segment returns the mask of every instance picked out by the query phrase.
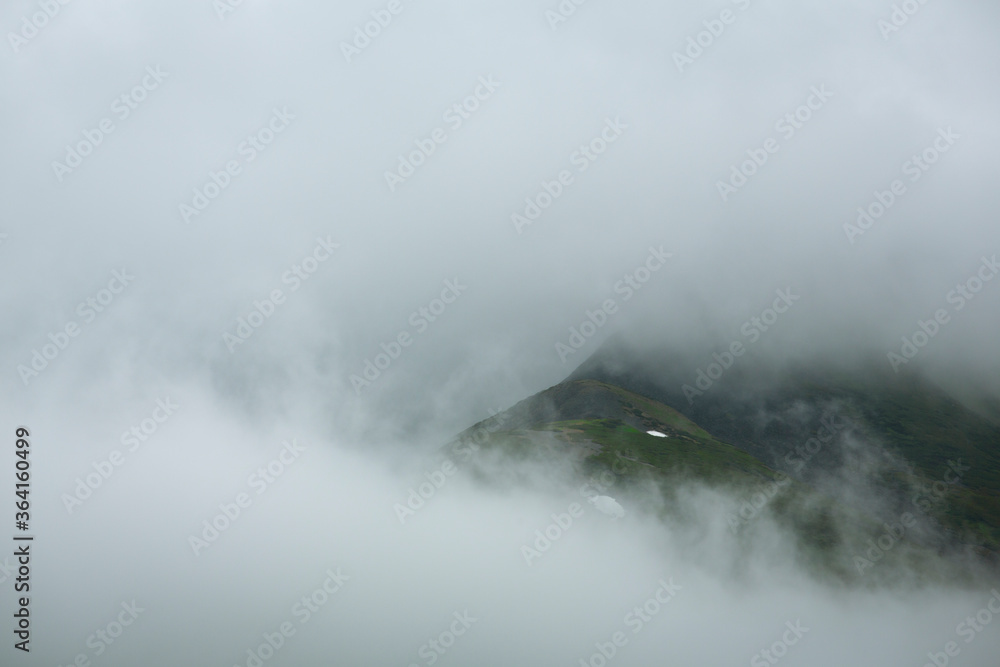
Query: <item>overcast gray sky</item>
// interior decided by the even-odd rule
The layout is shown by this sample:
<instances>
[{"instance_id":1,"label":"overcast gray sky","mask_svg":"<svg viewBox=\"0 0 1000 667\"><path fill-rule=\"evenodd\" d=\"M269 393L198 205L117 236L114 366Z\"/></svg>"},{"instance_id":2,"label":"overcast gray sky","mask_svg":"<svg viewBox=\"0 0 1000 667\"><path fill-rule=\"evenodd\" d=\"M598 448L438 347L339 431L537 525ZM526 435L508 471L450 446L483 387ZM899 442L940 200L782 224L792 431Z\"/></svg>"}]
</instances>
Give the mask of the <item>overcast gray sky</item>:
<instances>
[{"instance_id":1,"label":"overcast gray sky","mask_svg":"<svg viewBox=\"0 0 1000 667\"><path fill-rule=\"evenodd\" d=\"M558 381L610 332L640 320L653 338L730 340L786 286L803 297L769 337L820 350L892 352L947 300L1000 245L995 220L999 45L991 37L999 9L987 2L927 4L893 32L891 3L720 2L701 5L585 2L563 22L546 15L557 3L515 2L487 9L405 0L363 51L347 49L383 6L246 2L226 13L206 1L166 6L70 3L27 40L10 40L3 66L4 169L4 385L17 401L34 401L72 381L91 384L118 362L126 374L195 375L245 396L292 386L323 396L343 426L359 409L425 412L432 399L454 402L461 423ZM996 369L997 289L990 283L912 363L927 366L956 357L969 367ZM17 370L93 296L124 266L136 281L27 389ZM623 307L587 345L563 362L554 346L609 296ZM276 288L288 298L253 336L230 352L223 338ZM628 304L614 283L643 264L652 245L674 256ZM350 383L389 341L406 331L414 341L370 387ZM313 251L320 235L340 247L295 293L282 276ZM467 290L423 331L409 319L456 278ZM898 178L906 191L866 230L851 236L844 230ZM933 145L941 128L954 133L947 150L915 178L903 164ZM96 133L105 118L114 129L67 174L67 150ZM768 159L724 202L718 182L740 183L732 169L763 153ZM543 190L542 180L560 195L528 225L513 222ZM422 140L435 148L403 182L386 183ZM28 2L5 7L2 23L20 36L22 18L40 10ZM201 211L194 210L195 188L215 195L211 173L230 183ZM243 142L264 128L262 151ZM224 174L231 160L240 174Z\"/></svg>"},{"instance_id":2,"label":"overcast gray sky","mask_svg":"<svg viewBox=\"0 0 1000 667\"><path fill-rule=\"evenodd\" d=\"M1000 252L997 175L1000 54L1000 6L985 1L945 2L722 0L707 3L522 0L487 6L438 0L334 3L207 0L160 3L14 1L0 7L0 127L5 128L0 171L0 293L4 303L0 356L5 433L24 423L45 435L38 484L67 546L91 530L66 512L58 497L168 395L185 407L157 455L168 476L159 499L192 492L170 544L239 487L246 473L297 432L352 450L391 442L425 447L565 377L612 333L694 349L691 371L704 364L701 351L723 350L774 302L779 289L799 298L761 337L762 349L824 358L895 352L941 309L948 316L908 365L933 373L953 373L997 388L1000 287L989 260ZM587 319L603 322L571 355L558 352ZM128 483L157 479L150 454ZM147 525L121 495L107 506ZM214 476L235 469L232 490ZM857 227L860 207L873 217Z\"/></svg>"}]
</instances>

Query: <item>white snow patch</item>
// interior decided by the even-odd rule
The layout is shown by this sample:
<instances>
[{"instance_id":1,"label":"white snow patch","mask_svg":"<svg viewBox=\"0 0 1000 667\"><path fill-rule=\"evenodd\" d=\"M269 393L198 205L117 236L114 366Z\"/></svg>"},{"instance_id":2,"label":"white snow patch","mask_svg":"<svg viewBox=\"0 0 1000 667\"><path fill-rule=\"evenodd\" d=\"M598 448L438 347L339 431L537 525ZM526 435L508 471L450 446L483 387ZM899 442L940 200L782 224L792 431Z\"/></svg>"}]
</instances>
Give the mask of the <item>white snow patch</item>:
<instances>
[{"instance_id":1,"label":"white snow patch","mask_svg":"<svg viewBox=\"0 0 1000 667\"><path fill-rule=\"evenodd\" d=\"M624 517L625 511L623 507L615 500L609 496L600 495L589 498L589 502L595 506L600 511L616 519Z\"/></svg>"},{"instance_id":2,"label":"white snow patch","mask_svg":"<svg viewBox=\"0 0 1000 667\"><path fill-rule=\"evenodd\" d=\"M669 436L661 432L653 430L649 430L651 431L647 431L647 434L657 437L665 438Z\"/></svg>"}]
</instances>

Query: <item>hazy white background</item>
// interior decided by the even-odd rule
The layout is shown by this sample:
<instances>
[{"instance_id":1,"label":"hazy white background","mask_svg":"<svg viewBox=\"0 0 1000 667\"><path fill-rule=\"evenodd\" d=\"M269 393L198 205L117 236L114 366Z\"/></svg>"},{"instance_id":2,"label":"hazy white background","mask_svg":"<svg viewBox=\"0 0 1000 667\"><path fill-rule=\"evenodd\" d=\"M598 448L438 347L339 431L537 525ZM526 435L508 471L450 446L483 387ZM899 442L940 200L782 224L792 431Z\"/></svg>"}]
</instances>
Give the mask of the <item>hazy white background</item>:
<instances>
[{"instance_id":1,"label":"hazy white background","mask_svg":"<svg viewBox=\"0 0 1000 667\"><path fill-rule=\"evenodd\" d=\"M662 3L589 1L553 31L544 13L558 3L517 1L487 7L432 0L402 0L403 11L349 64L340 49L383 3L245 2L221 19L210 1L168 3L70 2L16 52L8 39L40 5L18 0L0 8L0 125L3 130L0 359L4 433L26 424L34 433L35 635L30 659L2 648L10 664L66 664L83 651L98 664L246 664L246 653L337 565L353 578L272 660L272 664L426 664L417 649L466 607L479 620L440 664L577 664L622 627L622 617L670 575L684 588L659 617L612 661L618 664L746 664L797 618L812 630L782 661L793 664L919 665L952 638L957 623L986 604L988 590L847 594L807 581L783 560L792 546L778 539L742 555L723 537L706 541L722 561L745 555L763 571L751 581L732 581L635 512L621 525L590 512L541 562L527 568L518 549L575 498L557 495L481 493L458 476L411 522L401 528L392 509L424 471L411 457L490 413L561 380L613 330L711 349L737 338L740 324L770 304L775 288L792 286L803 298L761 343L781 354L836 357L892 351L1000 246L995 216L1000 8L989 2L929 2L886 40L877 25L894 11L891 2ZM926 371L996 387L1000 284L990 283L913 361ZM308 450L209 550L195 558L186 540L292 437ZM673 253L673 260L565 365L553 347L645 259L650 244ZM167 395L183 406L72 515L60 499ZM843 229L946 126L961 137L853 246ZM102 656L95 659L85 640L133 597L148 611ZM534 224L517 233L510 217L564 168L576 180ZM769 137L780 138L780 150L724 204L715 185ZM414 334L414 343L359 397L349 379L403 330ZM244 170L206 210L186 224L177 209L233 158ZM222 338L276 287L289 299L232 354ZM411 177L391 193L383 174L440 126L449 136ZM237 147L270 119L273 107L286 107L296 118L254 161L246 164ZM60 183L51 166L105 117L116 129ZM681 73L672 56L727 7L737 19ZM628 124L621 137L582 174L569 160L611 117ZM293 294L281 276L327 236L342 247ZM72 319L82 330L26 387L18 370ZM773 127L821 84L834 96L789 140ZM438 296L449 278L469 289L419 336L409 316ZM89 324L76 311L124 267L136 280ZM490 75L502 85L454 131L441 116ZM169 75L125 120L116 117L111 104L142 81L148 65ZM985 665L997 655L996 624L963 649L955 664Z\"/></svg>"}]
</instances>

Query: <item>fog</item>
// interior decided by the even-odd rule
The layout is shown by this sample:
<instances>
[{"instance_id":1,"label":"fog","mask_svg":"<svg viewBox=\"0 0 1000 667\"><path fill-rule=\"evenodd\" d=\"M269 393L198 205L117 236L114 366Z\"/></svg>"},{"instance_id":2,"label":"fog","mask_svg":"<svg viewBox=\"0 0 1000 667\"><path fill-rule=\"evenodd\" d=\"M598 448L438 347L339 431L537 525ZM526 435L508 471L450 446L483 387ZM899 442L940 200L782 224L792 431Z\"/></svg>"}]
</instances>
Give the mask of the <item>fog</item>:
<instances>
[{"instance_id":1,"label":"fog","mask_svg":"<svg viewBox=\"0 0 1000 667\"><path fill-rule=\"evenodd\" d=\"M484 486L474 472L501 466L486 450L442 458L407 459L392 473L380 456L358 452L314 433L308 420L277 421L272 429L249 429L240 415L195 387L163 386L178 409L135 453L121 447L114 436L130 422L106 426L90 416L91 405L65 406L61 421L33 431L34 441L59 444L34 455L40 486L33 577L41 583L32 603L36 621L30 664L68 665L81 653L94 664L256 664L248 650L268 658L266 634L278 648L265 664L320 665L333 660L355 664L580 664L605 664L591 654L614 652L613 664L746 664L776 643L786 664L920 665L955 641L963 664L988 665L1000 646L994 625L955 628L998 602L987 578L967 585L889 583L896 574L876 563L859 586L827 582L799 566L796 541L763 512L736 537L726 520L741 499L723 490L682 484L668 509L680 518L661 521L650 512L657 501L640 490L610 489L628 509L624 519L614 520L589 505L568 467L555 459L503 465ZM111 449L123 451L124 460L79 503L70 500L79 483L108 459ZM105 646L97 631L116 632L122 602L142 610L113 643ZM282 455L283 443L295 440L295 457ZM135 405L135 421L156 401ZM25 421L43 423L42 414L28 413ZM270 483L258 470L272 464Z\"/></svg>"},{"instance_id":2,"label":"fog","mask_svg":"<svg viewBox=\"0 0 1000 667\"><path fill-rule=\"evenodd\" d=\"M649 490L608 490L626 512L615 521L587 502L565 457L514 463L481 456L445 474L437 450L462 430L561 380L617 333L637 349L668 345L693 373L785 292L794 304L760 335L753 354L778 368L790 360L884 364L931 319L938 327L904 367L978 395L1000 395L995 333L1000 321L996 170L1000 9L990 3L720 1L712 4L513 1L491 8L451 2L320 3L213 0L166 3L15 1L0 8L6 43L0 66L0 196L2 425L13 453L19 425L31 431L32 639L30 655L2 643L3 664L70 665L81 654L95 665L254 664L248 653L288 621L293 631L265 664L635 664L923 665L953 640L952 664L987 665L1000 649L996 623L968 636L958 626L998 596L986 576L952 586L874 569L865 586L845 587L802 567L795 538L764 515L738 540L725 521L739 495L729 489L682 486L668 508ZM575 502L582 512L541 557L528 563L523 551ZM143 610L101 654L87 640L133 603ZM342 582L305 624L293 606L326 582L328 569ZM396 504L443 474L446 480L423 507L402 522ZM670 600L638 633L625 618L664 587ZM191 544L221 512L240 513L206 548ZM13 555L0 571L4 614L14 614ZM466 630L442 653L424 646L455 624ZM596 333L574 346L571 329L600 320ZM758 653L795 636L772 662ZM255 473L281 455L281 476Z\"/></svg>"}]
</instances>

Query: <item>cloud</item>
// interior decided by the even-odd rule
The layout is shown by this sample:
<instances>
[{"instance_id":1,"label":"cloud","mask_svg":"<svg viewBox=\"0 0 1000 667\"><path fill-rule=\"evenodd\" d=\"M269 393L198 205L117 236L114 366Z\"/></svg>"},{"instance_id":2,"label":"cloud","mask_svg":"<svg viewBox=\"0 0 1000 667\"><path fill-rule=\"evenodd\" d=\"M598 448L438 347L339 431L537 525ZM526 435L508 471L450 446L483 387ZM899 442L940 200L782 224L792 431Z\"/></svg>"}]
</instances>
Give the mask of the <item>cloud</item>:
<instances>
[{"instance_id":1,"label":"cloud","mask_svg":"<svg viewBox=\"0 0 1000 667\"><path fill-rule=\"evenodd\" d=\"M681 662L749 661L800 621L810 628L782 661L918 664L954 638L967 665L996 651L989 627L968 643L951 629L987 604L989 590L909 590L893 594L836 592L795 569L768 565L787 545L757 547L752 563L763 575L752 588L690 558L678 545L678 532L631 508L622 522L596 521L590 506L547 556L527 569L518 547L580 497L483 489L460 471L402 528L392 508L424 472L422 456L474 422L554 383L616 332L643 348L669 341L694 373L772 305L777 290L793 290L802 299L761 336L755 355L844 361L897 352L943 307L951 318L908 364L921 372L998 392L995 344L1000 287L986 280L960 308L949 298L1000 250L992 176L997 151L996 8L988 3L928 3L902 21L890 2L808 3L749 0L714 4L515 2L489 8L439 0L358 4L186 2L160 6L17 0L0 10L4 32L2 125L9 130L0 169L5 215L0 223L0 369L6 433L25 425L32 431L38 594L33 603L38 656L65 665L81 652L102 665L147 661L245 664L268 636L284 638L270 662L426 663L428 651L444 664L579 663L612 646L609 662L643 664L667 652ZM307 447L259 496L247 478L276 459L290 438ZM564 365L558 351L599 307L608 319ZM143 609L99 655L87 639L136 606ZM197 557L188 543L221 513L231 525ZM651 598L663 607L635 636L624 616ZM319 589L330 599L302 625L293 606ZM640 275L652 248L671 258L645 282ZM859 206L874 220L852 244L843 226L857 223ZM76 493L79 479L92 494L70 513L62 496ZM167 397L182 407L162 422L154 411ZM671 577L681 588L665 604L655 594ZM340 567L349 577L335 593L323 587ZM447 631L456 636L444 653L427 644ZM554 474L551 465L518 469L530 479ZM122 438L135 427L147 438L134 451ZM942 132L957 139L926 159ZM626 277L642 284L624 299Z\"/></svg>"}]
</instances>

